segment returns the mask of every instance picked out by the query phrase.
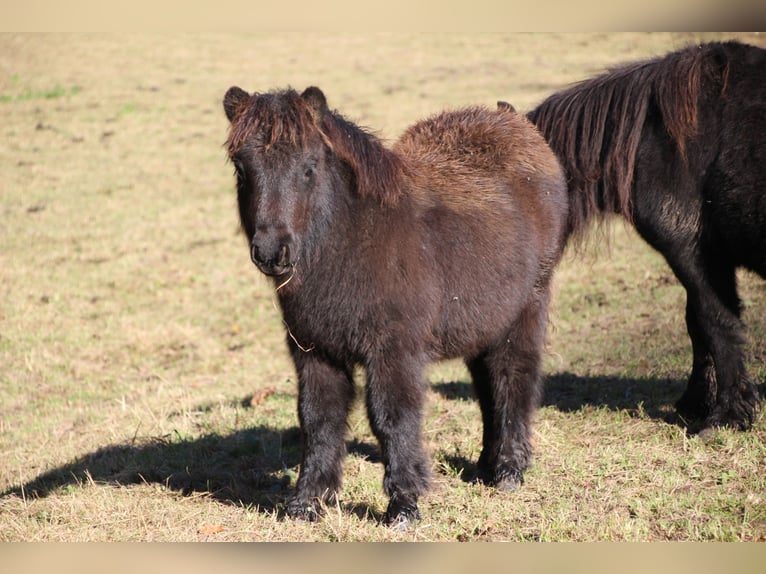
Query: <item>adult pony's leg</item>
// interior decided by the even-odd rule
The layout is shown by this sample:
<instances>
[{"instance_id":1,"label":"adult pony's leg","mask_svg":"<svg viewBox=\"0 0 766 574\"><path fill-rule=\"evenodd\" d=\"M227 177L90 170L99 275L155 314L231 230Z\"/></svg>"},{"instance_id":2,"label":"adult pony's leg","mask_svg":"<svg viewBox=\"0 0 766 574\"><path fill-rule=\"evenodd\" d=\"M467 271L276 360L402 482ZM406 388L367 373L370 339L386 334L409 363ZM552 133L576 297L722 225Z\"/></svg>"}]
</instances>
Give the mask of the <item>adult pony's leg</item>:
<instances>
[{"instance_id":1,"label":"adult pony's leg","mask_svg":"<svg viewBox=\"0 0 766 574\"><path fill-rule=\"evenodd\" d=\"M685 392L675 406L685 416L702 421L703 428L729 426L745 430L752 424L758 404L758 391L746 373L743 349L744 343L744 328L740 319L740 302L737 293L735 269L724 254L717 256L710 244L683 234L684 227L667 228L663 220L641 220L637 218L636 227L641 235L664 256L674 273L686 290L686 323L694 355L691 375Z\"/></svg>"},{"instance_id":2,"label":"adult pony's leg","mask_svg":"<svg viewBox=\"0 0 766 574\"><path fill-rule=\"evenodd\" d=\"M681 415L690 419L705 420L715 407L717 387L715 366L703 331L698 318L699 312L696 306L692 304L691 299L687 296L686 313L686 320L687 330L692 343L693 357L692 372L688 380L687 386L683 394L675 404L677 410Z\"/></svg>"},{"instance_id":3,"label":"adult pony's leg","mask_svg":"<svg viewBox=\"0 0 766 574\"><path fill-rule=\"evenodd\" d=\"M547 322L547 295L530 304L516 321L510 330L509 334L482 355L467 362L478 398L483 418L483 447L478 463L478 480L505 490L512 490L523 483L523 473L528 466L531 458L531 446L530 441L532 418L538 405L541 393L541 380L540 363Z\"/></svg>"},{"instance_id":4,"label":"adult pony's leg","mask_svg":"<svg viewBox=\"0 0 766 574\"><path fill-rule=\"evenodd\" d=\"M367 392L366 396L368 415L372 430L380 443L384 465L384 490L389 497L385 520L388 525L405 525L409 522L420 518L417 502L419 497L428 487L430 476L430 466L424 451L421 438L422 414L425 393L424 362L422 358L389 352L386 356L370 361L367 365Z\"/></svg>"},{"instance_id":5,"label":"adult pony's leg","mask_svg":"<svg viewBox=\"0 0 766 574\"><path fill-rule=\"evenodd\" d=\"M692 342L694 358L692 373L686 390L676 405L682 414L703 420L703 427L729 426L743 430L749 428L752 423L758 404L758 391L746 371L744 356L744 327L740 319L740 303L736 289L735 268L731 264L716 260L710 254L705 261L696 251L692 256L674 255L669 251L665 251L666 258L687 292L687 307L686 312L687 328Z\"/></svg>"},{"instance_id":6,"label":"adult pony's leg","mask_svg":"<svg viewBox=\"0 0 766 574\"><path fill-rule=\"evenodd\" d=\"M291 349L298 374L299 384L298 410L303 442L302 461L295 494L288 502L287 511L290 516L313 521L318 519L321 506L320 501L331 499L340 488L342 479L342 463L346 453L345 438L347 416L354 397L354 387L351 369L347 367L338 367L322 360L314 353Z\"/></svg>"},{"instance_id":7,"label":"adult pony's leg","mask_svg":"<svg viewBox=\"0 0 766 574\"><path fill-rule=\"evenodd\" d=\"M487 361L487 355L483 355L466 361L473 383L481 411L483 428L482 442L483 448L478 462L476 479L491 485L494 481L494 473L487 460L490 452L496 450L497 436L495 428L495 400L491 374Z\"/></svg>"},{"instance_id":8,"label":"adult pony's leg","mask_svg":"<svg viewBox=\"0 0 766 574\"><path fill-rule=\"evenodd\" d=\"M687 388L676 406L682 414L702 421L704 427L727 426L744 429L751 425L758 403L757 390L745 371L744 352L744 327L739 317L740 303L737 295L735 269L730 256L722 248L720 239L703 214L702 192L695 187L683 187L688 174L682 173L660 176L650 166L654 163L664 165L651 155L640 170L637 166L635 187L641 193L634 193L634 224L640 235L653 247L662 254L687 292L686 316L688 332L692 342L694 361ZM672 194L659 192L668 184L663 179L677 184ZM660 146L656 141L647 150Z\"/></svg>"},{"instance_id":9,"label":"adult pony's leg","mask_svg":"<svg viewBox=\"0 0 766 574\"><path fill-rule=\"evenodd\" d=\"M702 319L699 298L714 299L713 305L722 304L738 321L740 314L740 303L736 289L735 269L730 265L725 268L719 266L714 273L699 269L687 276L695 278L700 277L711 287L713 294L704 294L696 287L695 292L699 294L696 298L687 290L686 319L687 329L692 343L693 355L693 366L686 390L675 406L681 414L693 419L704 420L713 412L717 403L717 391L718 387L715 364L711 351L710 337L707 332L709 328ZM740 325L735 331L742 330ZM706 277L710 277L710 281L705 281ZM742 344L739 340L734 344Z\"/></svg>"}]
</instances>

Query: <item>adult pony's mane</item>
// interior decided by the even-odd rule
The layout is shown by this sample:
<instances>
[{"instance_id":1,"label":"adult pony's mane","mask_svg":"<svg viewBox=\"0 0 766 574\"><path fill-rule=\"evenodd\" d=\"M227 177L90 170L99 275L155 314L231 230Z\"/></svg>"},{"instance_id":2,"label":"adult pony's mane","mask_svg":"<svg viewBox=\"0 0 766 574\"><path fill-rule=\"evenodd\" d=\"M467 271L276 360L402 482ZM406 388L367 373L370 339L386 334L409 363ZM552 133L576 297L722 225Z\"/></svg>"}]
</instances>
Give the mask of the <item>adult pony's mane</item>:
<instances>
[{"instance_id":1,"label":"adult pony's mane","mask_svg":"<svg viewBox=\"0 0 766 574\"><path fill-rule=\"evenodd\" d=\"M700 91L706 83L702 80L710 75L721 91L725 89L728 65L721 43L687 48L659 58L628 64L591 79L585 80L551 96L528 114L559 157L567 173L571 203L569 232L580 236L591 219L605 212L614 212L632 221L632 206L631 193L637 151L650 108L658 111L666 131L684 158L686 151L686 139L696 134Z\"/></svg>"},{"instance_id":2,"label":"adult pony's mane","mask_svg":"<svg viewBox=\"0 0 766 574\"><path fill-rule=\"evenodd\" d=\"M354 176L354 183L359 196L375 198L385 205L395 204L406 188L407 176L410 170L405 159L385 147L376 135L350 122L337 112L327 110L323 94L319 103L315 94L322 94L315 88L309 88L302 95L290 88L285 90L253 95L238 111L233 119L226 145L231 156L245 146L251 146L260 153L289 153L291 149L308 145L314 138L319 137L329 149L349 166Z\"/></svg>"}]
</instances>

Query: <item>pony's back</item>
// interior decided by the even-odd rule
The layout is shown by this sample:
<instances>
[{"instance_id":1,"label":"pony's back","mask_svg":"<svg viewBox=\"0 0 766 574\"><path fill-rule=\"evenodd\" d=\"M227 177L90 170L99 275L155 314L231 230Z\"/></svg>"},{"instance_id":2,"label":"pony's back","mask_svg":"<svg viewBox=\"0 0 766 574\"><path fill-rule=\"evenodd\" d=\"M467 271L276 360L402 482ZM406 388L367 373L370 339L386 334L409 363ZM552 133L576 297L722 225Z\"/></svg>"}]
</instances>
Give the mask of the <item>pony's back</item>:
<instances>
[{"instance_id":1,"label":"pony's back","mask_svg":"<svg viewBox=\"0 0 766 574\"><path fill-rule=\"evenodd\" d=\"M453 204L481 205L482 201L491 202L506 195L498 192L497 177L502 177L509 185L508 192L524 195L524 188L542 186L546 189L556 189L562 181L563 173L555 156L538 131L525 117L504 109L492 110L482 107L469 107L458 110L447 111L416 123L406 130L392 149L405 158L412 167L415 179L414 191L427 189L427 193L439 194L442 201ZM419 179L426 184L418 185Z\"/></svg>"},{"instance_id":2,"label":"pony's back","mask_svg":"<svg viewBox=\"0 0 766 574\"><path fill-rule=\"evenodd\" d=\"M559 168L545 141L527 119L511 111L489 109L476 106L442 113L416 123L406 130L395 145L394 150L415 162L432 164L436 162L440 166L451 170L466 169L510 169L524 176L535 173L556 173Z\"/></svg>"},{"instance_id":3,"label":"pony's back","mask_svg":"<svg viewBox=\"0 0 766 574\"><path fill-rule=\"evenodd\" d=\"M632 63L579 83L550 96L527 115L542 133L561 161L567 174L572 202L569 226L570 234L581 234L591 220L604 213L615 213L632 220L632 190L637 153L647 121L660 121L682 157L686 155L687 139L697 133L700 99L709 95L716 97L725 92L730 62L749 47L734 42L689 47L658 58Z\"/></svg>"}]
</instances>

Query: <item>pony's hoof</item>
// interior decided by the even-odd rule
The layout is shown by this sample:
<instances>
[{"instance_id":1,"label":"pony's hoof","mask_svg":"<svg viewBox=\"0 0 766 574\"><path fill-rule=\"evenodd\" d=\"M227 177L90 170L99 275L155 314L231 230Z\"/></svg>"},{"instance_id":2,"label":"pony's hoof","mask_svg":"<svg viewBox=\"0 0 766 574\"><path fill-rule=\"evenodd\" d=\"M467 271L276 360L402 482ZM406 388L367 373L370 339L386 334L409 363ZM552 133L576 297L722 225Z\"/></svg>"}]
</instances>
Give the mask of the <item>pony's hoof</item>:
<instances>
[{"instance_id":1,"label":"pony's hoof","mask_svg":"<svg viewBox=\"0 0 766 574\"><path fill-rule=\"evenodd\" d=\"M415 504L407 505L403 505L392 502L390 502L384 518L384 524L393 530L402 531L407 530L422 518L418 508Z\"/></svg>"},{"instance_id":2,"label":"pony's hoof","mask_svg":"<svg viewBox=\"0 0 766 574\"><path fill-rule=\"evenodd\" d=\"M524 482L523 476L523 472L515 470L513 471L507 471L499 470L494 472L490 472L486 470L479 470L473 480L473 482L492 487L503 492L511 492L516 490L522 486Z\"/></svg>"},{"instance_id":3,"label":"pony's hoof","mask_svg":"<svg viewBox=\"0 0 766 574\"><path fill-rule=\"evenodd\" d=\"M739 431L747 431L752 427L753 417L753 413L747 413L737 412L733 409L728 412L724 412L720 409L715 409L704 421L701 429L698 434L701 436L705 434L713 434L714 429L728 428Z\"/></svg>"},{"instance_id":4,"label":"pony's hoof","mask_svg":"<svg viewBox=\"0 0 766 574\"><path fill-rule=\"evenodd\" d=\"M519 489L523 484L523 479L519 479L508 477L495 482L492 486L496 489L502 492L512 492Z\"/></svg>"},{"instance_id":5,"label":"pony's hoof","mask_svg":"<svg viewBox=\"0 0 766 574\"><path fill-rule=\"evenodd\" d=\"M729 403L728 408L718 407L714 408L710 414L705 418L703 428L721 428L726 427L741 431L746 431L750 429L755 421L760 405L760 397L757 389L752 383L748 386L743 386L738 394Z\"/></svg>"},{"instance_id":6,"label":"pony's hoof","mask_svg":"<svg viewBox=\"0 0 766 574\"><path fill-rule=\"evenodd\" d=\"M504 492L511 492L517 490L524 484L523 473L520 471L508 471L504 472L498 472L495 477L491 485L498 490Z\"/></svg>"},{"instance_id":7,"label":"pony's hoof","mask_svg":"<svg viewBox=\"0 0 766 574\"><path fill-rule=\"evenodd\" d=\"M316 522L322 519L322 515L321 510L317 502L308 501L303 499L294 498L287 502L286 513L290 518L312 522Z\"/></svg>"}]
</instances>

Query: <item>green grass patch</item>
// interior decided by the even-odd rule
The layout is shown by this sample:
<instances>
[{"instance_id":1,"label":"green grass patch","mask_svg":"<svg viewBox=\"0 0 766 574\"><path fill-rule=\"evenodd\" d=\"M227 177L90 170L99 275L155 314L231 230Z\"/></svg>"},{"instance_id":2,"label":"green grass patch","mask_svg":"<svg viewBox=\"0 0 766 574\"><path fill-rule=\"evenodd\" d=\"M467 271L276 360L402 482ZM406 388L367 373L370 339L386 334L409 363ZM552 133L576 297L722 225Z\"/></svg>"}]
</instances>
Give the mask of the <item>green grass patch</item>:
<instances>
[{"instance_id":1,"label":"green grass patch","mask_svg":"<svg viewBox=\"0 0 766 574\"><path fill-rule=\"evenodd\" d=\"M27 88L18 93L12 94L6 93L0 95L0 103L5 103L20 102L34 100L49 100L62 98L79 94L83 89L79 86L71 86L67 87L62 85L57 84L50 89L39 89Z\"/></svg>"}]
</instances>

